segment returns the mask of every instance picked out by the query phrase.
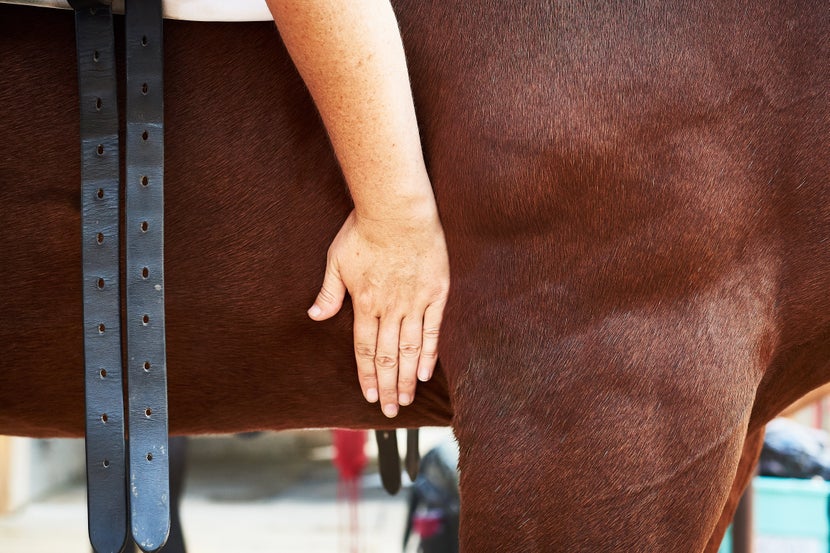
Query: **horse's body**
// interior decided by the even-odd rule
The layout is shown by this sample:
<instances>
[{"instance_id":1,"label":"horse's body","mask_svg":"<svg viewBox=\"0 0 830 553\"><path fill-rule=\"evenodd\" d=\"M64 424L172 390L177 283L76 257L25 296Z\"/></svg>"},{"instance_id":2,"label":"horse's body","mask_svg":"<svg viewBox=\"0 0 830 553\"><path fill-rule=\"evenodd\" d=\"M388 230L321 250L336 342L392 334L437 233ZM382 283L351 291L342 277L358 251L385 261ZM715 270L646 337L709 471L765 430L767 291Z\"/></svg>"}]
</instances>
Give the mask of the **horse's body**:
<instances>
[{"instance_id":1,"label":"horse's body","mask_svg":"<svg viewBox=\"0 0 830 553\"><path fill-rule=\"evenodd\" d=\"M392 425L453 424L461 445L462 549L470 551L714 551L757 456L763 424L797 397L830 379L830 5L819 1L602 4L461 2L410 2L398 6L428 161L448 241L453 281L440 349L442 369ZM390 424L359 392L353 360L349 308L331 322L313 323L305 314L322 279L326 248L350 209L347 195L318 117L271 24L206 24L167 22L166 32L166 280L170 423L174 434L307 427L384 427ZM0 266L0 433L40 436L81 436L83 429L78 122L72 14L0 6L0 135Z\"/></svg>"}]
</instances>

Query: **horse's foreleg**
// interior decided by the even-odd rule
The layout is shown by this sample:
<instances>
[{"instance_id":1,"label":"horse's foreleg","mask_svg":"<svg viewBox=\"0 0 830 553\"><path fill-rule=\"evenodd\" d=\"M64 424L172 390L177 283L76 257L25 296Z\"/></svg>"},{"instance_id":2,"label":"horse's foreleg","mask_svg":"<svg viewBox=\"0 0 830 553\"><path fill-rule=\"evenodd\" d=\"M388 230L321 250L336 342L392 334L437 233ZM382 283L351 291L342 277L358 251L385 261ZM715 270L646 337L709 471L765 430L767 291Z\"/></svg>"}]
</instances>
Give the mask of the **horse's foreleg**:
<instances>
[{"instance_id":1,"label":"horse's foreleg","mask_svg":"<svg viewBox=\"0 0 830 553\"><path fill-rule=\"evenodd\" d=\"M733 286L702 292L675 303L608 312L592 321L569 327L553 319L544 321L540 312L505 314L503 305L466 317L469 348L450 349L444 359L452 374L456 432L459 440L462 502L461 539L462 551L702 552L714 532L728 499L744 448L746 431L768 337L764 303ZM448 313L453 328L456 308Z\"/></svg>"},{"instance_id":2,"label":"horse's foreleg","mask_svg":"<svg viewBox=\"0 0 830 553\"><path fill-rule=\"evenodd\" d=\"M743 450L736 475L726 504L716 527L708 543L705 553L716 553L727 529L734 517L742 496L750 483L754 474L764 440L764 430L760 429L748 435L744 443Z\"/></svg>"}]
</instances>

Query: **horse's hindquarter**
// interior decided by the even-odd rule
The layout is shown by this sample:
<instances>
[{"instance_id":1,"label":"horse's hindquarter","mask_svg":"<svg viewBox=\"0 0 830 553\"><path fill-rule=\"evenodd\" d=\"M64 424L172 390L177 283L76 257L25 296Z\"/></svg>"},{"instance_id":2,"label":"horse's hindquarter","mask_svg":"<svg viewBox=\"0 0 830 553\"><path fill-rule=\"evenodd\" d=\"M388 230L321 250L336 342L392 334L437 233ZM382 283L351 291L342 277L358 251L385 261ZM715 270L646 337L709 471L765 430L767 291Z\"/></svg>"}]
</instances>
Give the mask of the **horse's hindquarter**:
<instances>
[{"instance_id":1,"label":"horse's hindquarter","mask_svg":"<svg viewBox=\"0 0 830 553\"><path fill-rule=\"evenodd\" d=\"M413 80L452 261L453 293L446 315L443 356L449 377L462 456L462 493L476 506L466 511L463 542L471 550L584 550L607 550L609 534L616 537L612 550L696 551L708 541L732 483L758 386L768 368L809 343L811 372L828 379L828 355L815 346L828 331L828 258L827 147L828 21L808 5L690 6L658 3L647 8L526 4L509 12L482 1L468 12L453 5L438 7L440 24L405 22L416 64ZM792 377L807 363L781 365L780 375ZM474 529L505 528L500 538Z\"/></svg>"}]
</instances>

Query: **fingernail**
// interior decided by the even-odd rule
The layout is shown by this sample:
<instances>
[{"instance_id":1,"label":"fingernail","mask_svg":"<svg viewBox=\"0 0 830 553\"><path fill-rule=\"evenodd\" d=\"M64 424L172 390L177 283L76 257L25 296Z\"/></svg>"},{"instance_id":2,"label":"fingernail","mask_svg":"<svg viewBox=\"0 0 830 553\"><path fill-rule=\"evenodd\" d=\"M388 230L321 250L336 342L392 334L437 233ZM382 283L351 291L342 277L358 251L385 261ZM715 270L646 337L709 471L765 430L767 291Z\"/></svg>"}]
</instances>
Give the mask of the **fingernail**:
<instances>
[{"instance_id":1,"label":"fingernail","mask_svg":"<svg viewBox=\"0 0 830 553\"><path fill-rule=\"evenodd\" d=\"M430 379L428 378L430 377L429 370L426 368L420 368L418 372L418 379L423 382L425 382Z\"/></svg>"},{"instance_id":2,"label":"fingernail","mask_svg":"<svg viewBox=\"0 0 830 553\"><path fill-rule=\"evenodd\" d=\"M399 404L405 406L405 405L409 405L411 402L411 398L409 394L405 393L400 393L399 396L398 400Z\"/></svg>"},{"instance_id":3,"label":"fingernail","mask_svg":"<svg viewBox=\"0 0 830 553\"><path fill-rule=\"evenodd\" d=\"M378 401L378 393L377 389L373 388L371 388L366 391L366 398L368 402L373 403Z\"/></svg>"},{"instance_id":4,"label":"fingernail","mask_svg":"<svg viewBox=\"0 0 830 553\"><path fill-rule=\"evenodd\" d=\"M387 405L383 407L383 411L386 416L390 418L392 418L396 416L398 412L398 408L397 405L393 404L387 404Z\"/></svg>"},{"instance_id":5,"label":"fingernail","mask_svg":"<svg viewBox=\"0 0 830 553\"><path fill-rule=\"evenodd\" d=\"M314 317L320 316L322 313L322 309L318 306L315 303L307 312L309 316Z\"/></svg>"}]
</instances>

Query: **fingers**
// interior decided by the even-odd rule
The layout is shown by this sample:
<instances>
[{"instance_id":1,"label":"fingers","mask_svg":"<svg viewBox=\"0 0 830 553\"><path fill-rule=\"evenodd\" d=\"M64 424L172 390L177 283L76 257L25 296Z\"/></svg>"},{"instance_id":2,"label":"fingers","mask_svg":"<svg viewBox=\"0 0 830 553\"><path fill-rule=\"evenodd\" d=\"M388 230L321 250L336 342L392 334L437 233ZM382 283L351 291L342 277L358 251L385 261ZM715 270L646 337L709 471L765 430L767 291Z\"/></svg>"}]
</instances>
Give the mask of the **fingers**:
<instances>
[{"instance_id":1,"label":"fingers","mask_svg":"<svg viewBox=\"0 0 830 553\"><path fill-rule=\"evenodd\" d=\"M427 307L424 313L422 340L422 345L418 362L417 376L419 380L426 381L430 379L434 371L438 355L438 347L439 333L442 320L442 316L446 301L442 300L431 304Z\"/></svg>"},{"instance_id":2,"label":"fingers","mask_svg":"<svg viewBox=\"0 0 830 553\"><path fill-rule=\"evenodd\" d=\"M372 312L354 304L354 340L358 377L363 395L369 403L379 402L384 415L391 418L398 414L399 407L411 404L414 400L417 381L427 381L432 377L437 360L437 347L445 300L428 305L422 319L417 316L398 317L392 316L377 317ZM327 269L326 277L319 295L309 312L311 319L323 320L334 315L342 305L345 288L334 272Z\"/></svg>"},{"instance_id":3,"label":"fingers","mask_svg":"<svg viewBox=\"0 0 830 553\"><path fill-rule=\"evenodd\" d=\"M317 321L325 320L335 315L341 308L346 292L346 287L341 278L333 262L329 259L327 262L326 271L321 289L316 298L314 303L308 311L309 317Z\"/></svg>"},{"instance_id":4,"label":"fingers","mask_svg":"<svg viewBox=\"0 0 830 553\"><path fill-rule=\"evenodd\" d=\"M365 399L371 403L377 402L379 398L378 381L375 366L375 359L377 348L378 318L360 309L355 306L354 319L354 335L355 355L359 382Z\"/></svg>"},{"instance_id":5,"label":"fingers","mask_svg":"<svg viewBox=\"0 0 830 553\"><path fill-rule=\"evenodd\" d=\"M376 353L374 361L377 377L381 407L385 416L392 418L398 414L398 349L400 329L400 318L388 317L380 318Z\"/></svg>"},{"instance_id":6,"label":"fingers","mask_svg":"<svg viewBox=\"0 0 830 553\"><path fill-rule=\"evenodd\" d=\"M374 402L379 400L384 414L391 418L398 414L399 407L411 404L414 399L417 380L427 381L432 375L437 359L438 337L443 304L427 306L423 321L417 316L400 318L395 316L375 317L356 310L355 315L355 348L360 384L367 401Z\"/></svg>"},{"instance_id":7,"label":"fingers","mask_svg":"<svg viewBox=\"0 0 830 553\"><path fill-rule=\"evenodd\" d=\"M399 361L398 388L398 403L403 406L411 404L414 398L417 381L416 375L419 357L421 353L422 331L422 316L410 316L404 318L401 324L398 348Z\"/></svg>"},{"instance_id":8,"label":"fingers","mask_svg":"<svg viewBox=\"0 0 830 553\"><path fill-rule=\"evenodd\" d=\"M365 398L372 404L380 399L381 409L386 416L392 418L398 414L398 345L400 326L400 321L387 317L381 319L355 305L354 342L359 382Z\"/></svg>"},{"instance_id":9,"label":"fingers","mask_svg":"<svg viewBox=\"0 0 830 553\"><path fill-rule=\"evenodd\" d=\"M387 316L380 318L368 315L366 311L356 309L354 330L355 352L358 368L358 376L365 399L370 402L380 401L381 409L386 416L392 418L398 414L399 407L411 404L414 398L417 380L416 375L421 348L422 326L420 317L405 318L402 323L399 317Z\"/></svg>"}]
</instances>

